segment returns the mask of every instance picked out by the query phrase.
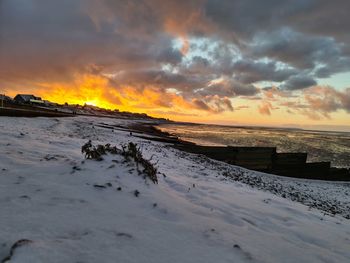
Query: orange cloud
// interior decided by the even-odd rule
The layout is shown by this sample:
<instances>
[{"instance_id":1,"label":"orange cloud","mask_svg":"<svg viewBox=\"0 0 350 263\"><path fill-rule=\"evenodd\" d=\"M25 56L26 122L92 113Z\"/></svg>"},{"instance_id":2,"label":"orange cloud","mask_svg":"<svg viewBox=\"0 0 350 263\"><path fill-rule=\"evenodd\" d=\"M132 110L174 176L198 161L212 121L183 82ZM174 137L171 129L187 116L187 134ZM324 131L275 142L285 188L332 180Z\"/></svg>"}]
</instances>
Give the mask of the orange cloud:
<instances>
[{"instance_id":1,"label":"orange cloud","mask_svg":"<svg viewBox=\"0 0 350 263\"><path fill-rule=\"evenodd\" d=\"M87 103L95 105L106 108L113 109L123 107L123 103L119 94L108 88L109 86L108 79L104 78L100 76L89 74L80 75L76 74L73 82L69 83L56 82L42 83L38 83L39 87L36 91L37 94L48 100L60 103L64 103L67 102L71 104L83 104Z\"/></svg>"},{"instance_id":2,"label":"orange cloud","mask_svg":"<svg viewBox=\"0 0 350 263\"><path fill-rule=\"evenodd\" d=\"M268 101L262 101L261 105L259 107L258 105L258 110L260 114L265 115L271 115L271 111L273 110L277 110L280 108L273 105Z\"/></svg>"},{"instance_id":3,"label":"orange cloud","mask_svg":"<svg viewBox=\"0 0 350 263\"><path fill-rule=\"evenodd\" d=\"M141 88L128 85L123 85L117 86L109 79L100 75L88 74L76 74L74 80L70 83L61 82L39 83L35 93L47 100L60 103L78 104L83 105L84 103L110 109L118 109L122 111L145 112L151 114L157 113L157 116L168 117L172 116L162 114L170 111L175 112L179 115L187 114L196 115L204 114L205 108L200 108L192 101L188 101L180 95L162 90L156 87L149 86L141 89ZM21 92L19 89L17 92Z\"/></svg>"}]
</instances>

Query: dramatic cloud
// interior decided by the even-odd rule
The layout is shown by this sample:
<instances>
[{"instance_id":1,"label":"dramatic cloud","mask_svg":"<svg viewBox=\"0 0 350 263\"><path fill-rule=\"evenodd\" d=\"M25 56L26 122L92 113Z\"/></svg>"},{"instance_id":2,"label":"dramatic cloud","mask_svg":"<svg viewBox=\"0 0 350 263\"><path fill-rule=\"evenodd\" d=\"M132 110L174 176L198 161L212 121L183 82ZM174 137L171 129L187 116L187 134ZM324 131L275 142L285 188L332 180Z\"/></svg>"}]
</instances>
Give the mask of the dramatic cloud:
<instances>
[{"instance_id":1,"label":"dramatic cloud","mask_svg":"<svg viewBox=\"0 0 350 263\"><path fill-rule=\"evenodd\" d=\"M130 0L126 1L116 0L1 0L0 5L0 89L11 94L30 91L54 100L61 100L61 95L70 102L96 101L101 105L139 111L166 113L177 112L179 116L197 116L201 114L236 113L236 105L245 105L240 112L253 108L267 116L274 116L273 111L284 109L290 113L306 115L314 119L324 117L342 110L349 113L349 97L348 84L338 85L337 89L330 87L319 88L318 83L325 82L340 73L350 72L350 37L348 33L350 1L344 0L288 0L284 1L272 0L261 1L251 0Z\"/></svg>"},{"instance_id":2,"label":"dramatic cloud","mask_svg":"<svg viewBox=\"0 0 350 263\"><path fill-rule=\"evenodd\" d=\"M265 62L259 61L254 61L250 59L246 59L244 60L239 60L233 65L233 69L237 79L244 83L252 83L260 81L272 81L279 82L283 81L296 74L298 74L298 70L291 68L285 68L279 67L275 61L269 61Z\"/></svg>"},{"instance_id":3,"label":"dramatic cloud","mask_svg":"<svg viewBox=\"0 0 350 263\"><path fill-rule=\"evenodd\" d=\"M305 75L295 75L286 80L281 86L282 89L291 90L295 90L309 88L307 87L313 86L317 84L315 80L309 76Z\"/></svg>"},{"instance_id":4,"label":"dramatic cloud","mask_svg":"<svg viewBox=\"0 0 350 263\"><path fill-rule=\"evenodd\" d=\"M332 119L331 114L340 111L344 111L350 114L350 88L345 89L344 91L340 91L328 86L315 86L301 91L296 100L290 100L290 97L286 96L286 93L276 88L270 88L263 91L265 97L260 106L259 104L259 113L267 115L271 115L272 110L276 107L282 107L286 108L288 113L296 113L304 115L313 120L320 120L323 118Z\"/></svg>"},{"instance_id":5,"label":"dramatic cloud","mask_svg":"<svg viewBox=\"0 0 350 263\"><path fill-rule=\"evenodd\" d=\"M319 87L314 87L304 92L305 98L308 103L313 110L322 112L325 114L331 113L342 109L350 113L350 88L345 89L343 92L336 91L336 90L330 87L326 87L318 86Z\"/></svg>"},{"instance_id":6,"label":"dramatic cloud","mask_svg":"<svg viewBox=\"0 0 350 263\"><path fill-rule=\"evenodd\" d=\"M204 96L207 96L211 94L214 94L221 97L226 97L247 96L251 96L256 95L259 91L254 85L241 83L232 79L228 79L223 78L216 80L214 80L206 86L208 87L200 89L197 93Z\"/></svg>"}]
</instances>

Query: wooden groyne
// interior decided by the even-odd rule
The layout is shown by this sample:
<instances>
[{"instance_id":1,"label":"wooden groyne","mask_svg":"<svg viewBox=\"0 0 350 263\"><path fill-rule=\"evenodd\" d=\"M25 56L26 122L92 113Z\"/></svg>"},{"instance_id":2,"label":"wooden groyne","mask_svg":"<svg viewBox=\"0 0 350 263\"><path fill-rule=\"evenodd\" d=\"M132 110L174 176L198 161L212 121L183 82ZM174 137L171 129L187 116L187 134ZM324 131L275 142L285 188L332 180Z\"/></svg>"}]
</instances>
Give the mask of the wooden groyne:
<instances>
[{"instance_id":1,"label":"wooden groyne","mask_svg":"<svg viewBox=\"0 0 350 263\"><path fill-rule=\"evenodd\" d=\"M225 147L217 146L181 145L176 145L174 147L188 152L205 155L210 158L217 160L226 162L230 164L241 166L250 169L284 176L300 178L323 180L342 181L350 181L350 169L331 167L330 162L315 162L307 163L307 153L277 153L276 147L237 147L229 146Z\"/></svg>"},{"instance_id":2,"label":"wooden groyne","mask_svg":"<svg viewBox=\"0 0 350 263\"><path fill-rule=\"evenodd\" d=\"M186 141L180 139L168 133L159 130L150 123L139 123L128 126L127 130L133 133L137 133L137 135L132 135L138 138L171 144L175 148L184 151L197 154L201 154L213 159L254 170L284 176L298 178L324 180L337 181L350 181L350 169L331 167L330 162L317 162L307 163L307 153L277 153L276 147L245 147L223 146L202 146ZM110 129L121 129L125 131L125 127L120 127L101 123L98 127Z\"/></svg>"}]
</instances>

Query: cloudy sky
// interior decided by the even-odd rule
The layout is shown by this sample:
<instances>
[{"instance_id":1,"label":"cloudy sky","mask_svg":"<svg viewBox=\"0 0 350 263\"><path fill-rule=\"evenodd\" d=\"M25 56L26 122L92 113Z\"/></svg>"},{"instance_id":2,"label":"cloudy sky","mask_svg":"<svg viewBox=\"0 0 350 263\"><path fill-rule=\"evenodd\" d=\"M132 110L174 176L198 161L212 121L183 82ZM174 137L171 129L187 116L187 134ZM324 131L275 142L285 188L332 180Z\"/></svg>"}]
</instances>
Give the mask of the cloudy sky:
<instances>
[{"instance_id":1,"label":"cloudy sky","mask_svg":"<svg viewBox=\"0 0 350 263\"><path fill-rule=\"evenodd\" d=\"M0 92L13 96L17 93L33 93L53 101L75 103L88 103L105 107L151 114L178 120L230 124L288 125L350 125L350 44L349 23L350 0L180 0L0 0Z\"/></svg>"}]
</instances>

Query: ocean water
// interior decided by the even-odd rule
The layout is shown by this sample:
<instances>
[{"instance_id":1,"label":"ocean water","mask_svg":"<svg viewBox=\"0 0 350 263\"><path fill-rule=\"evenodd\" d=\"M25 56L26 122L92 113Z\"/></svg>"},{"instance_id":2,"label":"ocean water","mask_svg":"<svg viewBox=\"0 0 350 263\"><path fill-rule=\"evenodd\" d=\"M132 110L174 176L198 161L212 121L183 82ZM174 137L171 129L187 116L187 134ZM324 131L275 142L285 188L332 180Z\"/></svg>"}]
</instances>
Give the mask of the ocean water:
<instances>
[{"instance_id":1,"label":"ocean water","mask_svg":"<svg viewBox=\"0 0 350 263\"><path fill-rule=\"evenodd\" d=\"M326 161L330 161L332 166L350 168L350 133L342 132L335 132L313 131L298 129L272 128L250 127L239 127L212 125L191 124L164 124L157 126L163 131L168 132L185 140L193 142L200 145L235 146L260 146L277 147L277 152L308 152L308 162Z\"/></svg>"}]
</instances>

